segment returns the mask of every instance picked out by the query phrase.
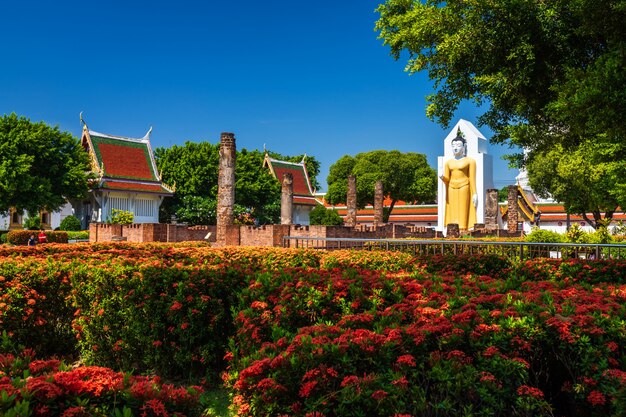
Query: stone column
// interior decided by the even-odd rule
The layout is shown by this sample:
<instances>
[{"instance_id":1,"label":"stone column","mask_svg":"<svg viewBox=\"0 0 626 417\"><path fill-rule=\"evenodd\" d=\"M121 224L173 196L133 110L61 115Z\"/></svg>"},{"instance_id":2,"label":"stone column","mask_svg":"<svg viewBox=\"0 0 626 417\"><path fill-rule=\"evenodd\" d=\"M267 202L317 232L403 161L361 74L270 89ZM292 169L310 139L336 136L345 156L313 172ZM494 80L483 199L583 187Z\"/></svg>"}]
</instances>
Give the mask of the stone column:
<instances>
[{"instance_id":1,"label":"stone column","mask_svg":"<svg viewBox=\"0 0 626 417\"><path fill-rule=\"evenodd\" d=\"M486 190L485 209L485 228L488 230L493 230L497 229L498 221L497 223L498 205L498 190L491 188Z\"/></svg>"},{"instance_id":2,"label":"stone column","mask_svg":"<svg viewBox=\"0 0 626 417\"><path fill-rule=\"evenodd\" d=\"M345 225L349 227L356 227L357 202L356 183L356 177L353 175L348 176L347 195L347 213L345 221Z\"/></svg>"},{"instance_id":3,"label":"stone column","mask_svg":"<svg viewBox=\"0 0 626 417\"><path fill-rule=\"evenodd\" d=\"M217 219L216 242L220 245L226 245L226 235L228 227L233 225L234 221L235 183L236 147L234 133L222 132L219 153L218 193L217 200Z\"/></svg>"},{"instance_id":4,"label":"stone column","mask_svg":"<svg viewBox=\"0 0 626 417\"><path fill-rule=\"evenodd\" d=\"M518 212L517 200L518 198L518 190L516 185L509 185L508 188L508 199L507 222L507 228L508 232L513 233L517 232L518 220L519 217Z\"/></svg>"},{"instance_id":5,"label":"stone column","mask_svg":"<svg viewBox=\"0 0 626 417\"><path fill-rule=\"evenodd\" d=\"M374 226L383 225L383 202L384 198L383 189L383 184L382 180L377 180L375 184L374 209Z\"/></svg>"},{"instance_id":6,"label":"stone column","mask_svg":"<svg viewBox=\"0 0 626 417\"><path fill-rule=\"evenodd\" d=\"M293 222L292 218L293 214L293 174L285 172L283 174L282 183L281 206L281 224L286 225L291 225Z\"/></svg>"}]
</instances>

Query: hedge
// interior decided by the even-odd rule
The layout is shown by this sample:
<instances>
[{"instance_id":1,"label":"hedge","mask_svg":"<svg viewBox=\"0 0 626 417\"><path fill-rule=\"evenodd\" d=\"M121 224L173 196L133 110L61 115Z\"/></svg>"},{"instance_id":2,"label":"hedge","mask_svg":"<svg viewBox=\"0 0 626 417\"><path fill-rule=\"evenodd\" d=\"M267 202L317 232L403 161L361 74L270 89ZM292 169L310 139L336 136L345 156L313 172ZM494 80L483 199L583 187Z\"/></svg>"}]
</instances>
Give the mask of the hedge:
<instances>
[{"instance_id":1,"label":"hedge","mask_svg":"<svg viewBox=\"0 0 626 417\"><path fill-rule=\"evenodd\" d=\"M7 243L15 245L27 245L29 240L30 236L34 234L37 240L38 233L37 231L25 230L12 230L7 235ZM45 231L47 239L47 243L68 243L68 236L67 232L63 231Z\"/></svg>"}]
</instances>

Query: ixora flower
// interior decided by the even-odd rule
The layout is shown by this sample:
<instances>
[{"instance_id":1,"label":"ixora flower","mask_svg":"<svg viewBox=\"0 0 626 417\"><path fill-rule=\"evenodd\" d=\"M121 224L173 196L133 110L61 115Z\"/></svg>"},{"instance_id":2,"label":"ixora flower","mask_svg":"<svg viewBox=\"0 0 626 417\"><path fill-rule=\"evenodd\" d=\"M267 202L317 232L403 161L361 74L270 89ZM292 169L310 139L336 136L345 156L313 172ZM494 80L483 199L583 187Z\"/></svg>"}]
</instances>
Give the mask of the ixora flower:
<instances>
[{"instance_id":1,"label":"ixora flower","mask_svg":"<svg viewBox=\"0 0 626 417\"><path fill-rule=\"evenodd\" d=\"M532 397L538 399L543 399L544 395L543 391L538 388L532 387L525 385L523 385L519 387L518 386L517 393L519 396L525 396Z\"/></svg>"},{"instance_id":2,"label":"ixora flower","mask_svg":"<svg viewBox=\"0 0 626 417\"><path fill-rule=\"evenodd\" d=\"M604 394L597 390L592 390L587 397L587 401L591 404L595 406L598 406L603 405L606 403L606 399L604 395Z\"/></svg>"}]
</instances>

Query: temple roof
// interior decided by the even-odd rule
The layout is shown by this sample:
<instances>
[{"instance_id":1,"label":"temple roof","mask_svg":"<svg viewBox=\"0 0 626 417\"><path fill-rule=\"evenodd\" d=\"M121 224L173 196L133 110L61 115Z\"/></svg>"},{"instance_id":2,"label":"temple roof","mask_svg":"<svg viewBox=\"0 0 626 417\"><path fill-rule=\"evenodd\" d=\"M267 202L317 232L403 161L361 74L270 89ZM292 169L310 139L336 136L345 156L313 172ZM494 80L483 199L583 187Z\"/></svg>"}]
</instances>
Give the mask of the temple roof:
<instances>
[{"instance_id":1,"label":"temple roof","mask_svg":"<svg viewBox=\"0 0 626 417\"><path fill-rule=\"evenodd\" d=\"M293 200L294 204L309 205L318 205L314 195L314 191L311 186L304 159L299 163L288 162L270 158L268 154L266 153L264 161L264 166L267 166L274 177L280 181L282 181L283 173L291 173L293 178Z\"/></svg>"},{"instance_id":2,"label":"temple roof","mask_svg":"<svg viewBox=\"0 0 626 417\"><path fill-rule=\"evenodd\" d=\"M89 130L85 124L81 141L83 146L90 154L94 171L98 176L100 181L96 188L101 189L131 191L153 193L164 195L172 195L174 191L162 183L156 165L149 138L151 129L144 137L139 139L105 134Z\"/></svg>"}]
</instances>

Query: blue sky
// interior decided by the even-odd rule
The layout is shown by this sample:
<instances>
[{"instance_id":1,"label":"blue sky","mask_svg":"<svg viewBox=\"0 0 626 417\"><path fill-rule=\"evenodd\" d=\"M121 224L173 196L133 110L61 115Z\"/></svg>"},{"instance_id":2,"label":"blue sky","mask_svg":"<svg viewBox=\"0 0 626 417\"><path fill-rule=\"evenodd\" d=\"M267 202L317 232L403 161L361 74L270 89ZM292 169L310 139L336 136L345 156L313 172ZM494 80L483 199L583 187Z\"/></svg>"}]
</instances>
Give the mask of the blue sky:
<instances>
[{"instance_id":1,"label":"blue sky","mask_svg":"<svg viewBox=\"0 0 626 417\"><path fill-rule=\"evenodd\" d=\"M167 147L187 141L218 143L221 131L235 132L238 149L269 149L286 155L313 154L322 164L320 182L325 190L328 169L340 156L378 149L425 153L434 169L438 155L443 155L443 140L449 131L425 118L426 97L433 89L425 74L409 76L404 71L405 62L395 62L373 28L377 17L375 0L321 0L306 2L277 0L224 2L208 1L32 1L3 2L0 35L4 44L0 66L0 114L18 113L36 121L44 121L80 136L79 114L82 110L90 129L104 133L141 138L151 126L153 147ZM511 151L506 147L491 145L489 153L493 155L495 187L512 184L517 171L509 169L500 156ZM476 123L478 110L465 104L456 116ZM478 127L489 140L492 132Z\"/></svg>"}]
</instances>

